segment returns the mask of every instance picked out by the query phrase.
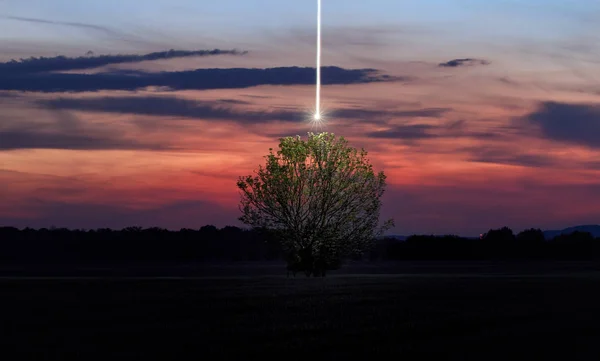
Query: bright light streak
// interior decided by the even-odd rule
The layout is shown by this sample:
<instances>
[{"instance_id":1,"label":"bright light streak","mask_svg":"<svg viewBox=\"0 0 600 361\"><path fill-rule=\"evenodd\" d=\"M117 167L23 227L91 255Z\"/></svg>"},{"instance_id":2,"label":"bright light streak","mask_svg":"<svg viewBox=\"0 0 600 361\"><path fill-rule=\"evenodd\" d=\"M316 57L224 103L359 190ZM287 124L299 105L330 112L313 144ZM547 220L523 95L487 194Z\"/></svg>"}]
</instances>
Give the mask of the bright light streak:
<instances>
[{"instance_id":1,"label":"bright light streak","mask_svg":"<svg viewBox=\"0 0 600 361\"><path fill-rule=\"evenodd\" d=\"M316 101L314 119L316 121L321 121L321 99L320 101L321 93L321 6L322 0L317 0L318 9L317 10L317 44L316 67Z\"/></svg>"},{"instance_id":2,"label":"bright light streak","mask_svg":"<svg viewBox=\"0 0 600 361\"><path fill-rule=\"evenodd\" d=\"M311 127L321 128L325 121L326 115L323 111L321 104L321 50L322 46L321 41L322 37L321 26L322 0L317 0L317 40L316 63L316 95L314 111L311 112L310 117Z\"/></svg>"}]
</instances>

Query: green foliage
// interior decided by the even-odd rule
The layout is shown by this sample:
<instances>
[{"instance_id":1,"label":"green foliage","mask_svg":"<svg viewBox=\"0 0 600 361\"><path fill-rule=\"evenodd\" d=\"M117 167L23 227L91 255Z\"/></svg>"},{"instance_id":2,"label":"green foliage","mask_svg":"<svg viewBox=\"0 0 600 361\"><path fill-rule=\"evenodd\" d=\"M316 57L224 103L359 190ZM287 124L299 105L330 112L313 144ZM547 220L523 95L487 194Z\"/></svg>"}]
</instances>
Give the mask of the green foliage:
<instances>
[{"instance_id":1,"label":"green foliage","mask_svg":"<svg viewBox=\"0 0 600 361\"><path fill-rule=\"evenodd\" d=\"M239 219L250 226L275 230L279 233L284 251L296 255L302 251L308 251L311 259L334 262L345 257L361 253L369 248L375 238L394 224L391 219L378 229L381 200L386 185L384 172L375 173L364 149L358 150L349 146L345 139L329 133L309 134L306 141L299 136L282 138L277 153L272 148L266 158L266 165L260 166L256 174L240 178L237 184L241 192L240 210L244 213Z\"/></svg>"}]
</instances>

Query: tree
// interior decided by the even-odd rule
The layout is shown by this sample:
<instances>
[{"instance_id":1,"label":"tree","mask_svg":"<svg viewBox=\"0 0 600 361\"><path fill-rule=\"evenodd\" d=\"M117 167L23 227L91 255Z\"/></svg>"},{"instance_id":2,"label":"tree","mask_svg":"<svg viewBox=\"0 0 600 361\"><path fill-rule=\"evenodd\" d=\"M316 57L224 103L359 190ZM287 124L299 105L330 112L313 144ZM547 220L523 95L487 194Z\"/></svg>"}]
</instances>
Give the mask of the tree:
<instances>
[{"instance_id":1,"label":"tree","mask_svg":"<svg viewBox=\"0 0 600 361\"><path fill-rule=\"evenodd\" d=\"M309 134L307 140L303 140L300 136L281 138L278 151L269 148L265 166L260 165L255 174L239 178L237 185L241 192L240 210L243 214L239 219L244 223L253 227L269 229L277 232L284 252L289 260L299 260L294 267L305 271L307 275L325 275L325 270L338 267L343 258L364 252L371 246L375 238L394 224L392 220L386 221L382 227L378 227L382 196L386 185L384 172L375 173L364 149L358 150L349 146L346 140L329 133Z\"/></svg>"},{"instance_id":2,"label":"tree","mask_svg":"<svg viewBox=\"0 0 600 361\"><path fill-rule=\"evenodd\" d=\"M483 239L490 242L499 243L511 242L517 240L511 228L504 227L500 229L493 229L489 230L485 235L484 233Z\"/></svg>"},{"instance_id":3,"label":"tree","mask_svg":"<svg viewBox=\"0 0 600 361\"><path fill-rule=\"evenodd\" d=\"M543 231L540 229L536 229L533 228L522 231L516 236L517 241L524 243L531 244L539 244L545 242L545 237Z\"/></svg>"}]
</instances>

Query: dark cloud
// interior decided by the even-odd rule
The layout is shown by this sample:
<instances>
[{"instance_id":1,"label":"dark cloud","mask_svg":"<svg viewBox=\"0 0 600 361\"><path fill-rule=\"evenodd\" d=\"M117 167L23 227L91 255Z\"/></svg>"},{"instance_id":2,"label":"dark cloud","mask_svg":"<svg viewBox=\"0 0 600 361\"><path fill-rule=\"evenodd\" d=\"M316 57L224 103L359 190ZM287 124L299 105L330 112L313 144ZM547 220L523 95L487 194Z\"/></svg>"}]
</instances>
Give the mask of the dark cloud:
<instances>
[{"instance_id":1,"label":"dark cloud","mask_svg":"<svg viewBox=\"0 0 600 361\"><path fill-rule=\"evenodd\" d=\"M3 119L3 125L0 129L0 151L23 149L57 149L90 150L119 149L124 150L163 150L172 148L164 144L146 142L126 137L114 130L103 128L91 128L76 117L66 112L59 111L53 113L53 121L41 123L22 119L11 120Z\"/></svg>"},{"instance_id":2,"label":"dark cloud","mask_svg":"<svg viewBox=\"0 0 600 361\"><path fill-rule=\"evenodd\" d=\"M455 59L442 63L439 64L440 67L458 67L462 66L479 65L489 65L490 63L489 61L480 59L468 58L463 58L461 59Z\"/></svg>"},{"instance_id":3,"label":"dark cloud","mask_svg":"<svg viewBox=\"0 0 600 361\"><path fill-rule=\"evenodd\" d=\"M484 131L474 130L470 128L465 120L450 120L446 121L438 121L435 125L419 123L415 124L400 124L388 126L388 129L368 133L367 136L374 138L405 140L408 144L416 140L435 138L470 138L478 140L490 140L505 139L509 136L500 132L502 131ZM432 112L432 109L424 108L426 109L401 112L407 114L406 118L415 117L424 117L428 114L432 117L439 118L452 109L443 108L439 108L439 113ZM390 112L390 114L397 116L395 112Z\"/></svg>"},{"instance_id":4,"label":"dark cloud","mask_svg":"<svg viewBox=\"0 0 600 361\"><path fill-rule=\"evenodd\" d=\"M169 148L159 144L148 144L139 142L133 139L126 139L114 136L105 137L101 135L73 134L65 134L54 132L50 133L35 131L0 131L0 150L33 149L60 149L83 150L102 150L106 149L135 150L164 150Z\"/></svg>"},{"instance_id":5,"label":"dark cloud","mask_svg":"<svg viewBox=\"0 0 600 361\"><path fill-rule=\"evenodd\" d=\"M18 94L5 91L0 91L0 99L13 98L18 98L19 96Z\"/></svg>"},{"instance_id":6,"label":"dark cloud","mask_svg":"<svg viewBox=\"0 0 600 361\"><path fill-rule=\"evenodd\" d=\"M486 131L474 130L469 127L469 122L463 119L458 120L452 120L444 124L440 125L440 128L443 132L439 135L442 136L452 138L468 137L483 140L494 140L503 139L505 140L513 135L522 131L523 130L519 127L515 129L507 126L496 126L492 129Z\"/></svg>"},{"instance_id":7,"label":"dark cloud","mask_svg":"<svg viewBox=\"0 0 600 361\"><path fill-rule=\"evenodd\" d=\"M164 116L200 119L232 120L242 123L257 123L277 120L284 121L301 121L305 116L303 112L291 111L256 111L237 109L227 105L222 105L222 102L204 102L174 97L148 96L132 96L130 97L120 97L76 98L61 98L45 100L41 100L37 103L52 110L71 110L114 113L121 113L154 116Z\"/></svg>"},{"instance_id":8,"label":"dark cloud","mask_svg":"<svg viewBox=\"0 0 600 361\"><path fill-rule=\"evenodd\" d=\"M584 165L586 169L600 170L600 161L591 161L589 162L585 162Z\"/></svg>"},{"instance_id":9,"label":"dark cloud","mask_svg":"<svg viewBox=\"0 0 600 361\"><path fill-rule=\"evenodd\" d=\"M453 109L447 108L427 108L411 110L401 111L375 110L360 108L348 108L344 109L340 109L331 111L330 117L335 117L353 119L358 119L366 121L373 120L378 120L383 117L388 118L410 118L414 117L439 118Z\"/></svg>"},{"instance_id":10,"label":"dark cloud","mask_svg":"<svg viewBox=\"0 0 600 361\"><path fill-rule=\"evenodd\" d=\"M594 104L572 104L553 102L543 102L536 111L518 120L524 121L531 125L538 126L544 136L548 139L565 142L573 144L584 145L595 148L600 148L600 105Z\"/></svg>"},{"instance_id":11,"label":"dark cloud","mask_svg":"<svg viewBox=\"0 0 600 361\"><path fill-rule=\"evenodd\" d=\"M68 110L160 116L179 117L198 119L219 120L229 120L247 124L254 124L275 121L300 122L306 119L306 112L290 108L277 109L272 111L263 111L249 110L233 106L249 104L246 102L234 100L201 101L165 96L128 96L124 97L69 98L61 98L40 100L36 103L48 109L59 111ZM355 108L333 109L328 116L332 118L379 122L383 119L419 117L439 117L452 109L444 108L429 108L401 111L374 110Z\"/></svg>"},{"instance_id":12,"label":"dark cloud","mask_svg":"<svg viewBox=\"0 0 600 361\"><path fill-rule=\"evenodd\" d=\"M57 112L72 111L95 112L163 117L171 117L223 121L232 121L245 126L249 126L277 121L287 122L291 125L296 124L300 125L305 123L307 116L306 112L295 108L285 108L279 109L273 106L270 111L262 111L241 107L249 104L243 101L239 102L234 99L222 99L214 101L200 101L169 96L133 96L115 97L75 98L62 98L38 100L36 105ZM327 116L332 119L339 119L358 120L375 124L384 124L393 119L419 117L439 118L452 109L446 108L429 108L406 110L376 110L356 108L332 109ZM448 125L436 126L419 124L394 126L386 131L375 132L368 134L375 138L394 138L408 141L434 137L451 136L450 131L461 132L464 137L466 131L457 128L462 123L452 122ZM158 131L167 127L171 129L177 124L159 119L140 118L132 121L147 131ZM285 134L273 133L269 136L277 137L289 135L289 130ZM306 128L300 127L295 130L299 134L305 134ZM440 131L446 132L443 136Z\"/></svg>"},{"instance_id":13,"label":"dark cloud","mask_svg":"<svg viewBox=\"0 0 600 361\"><path fill-rule=\"evenodd\" d=\"M214 56L219 55L246 55L247 51L212 49L214 50L199 50L191 51L170 49L169 51L157 52L140 55L135 54L70 57L60 56L47 58L43 57L38 58L32 57L27 59L13 60L9 62L0 63L0 78L6 76L10 77L15 75L59 71L89 69L96 68L110 64L131 63L156 60L189 57ZM138 72L131 72L132 75Z\"/></svg>"},{"instance_id":14,"label":"dark cloud","mask_svg":"<svg viewBox=\"0 0 600 361\"><path fill-rule=\"evenodd\" d=\"M413 125L397 125L387 130L381 131L371 132L366 135L372 138L396 139L411 140L416 140L436 137L436 135L429 132L432 130L437 128L431 125L421 124L415 124Z\"/></svg>"},{"instance_id":15,"label":"dark cloud","mask_svg":"<svg viewBox=\"0 0 600 361\"><path fill-rule=\"evenodd\" d=\"M511 154L511 150L495 149L486 149L482 147L474 147L469 149L472 155L468 160L475 162L477 162L512 165L537 168L557 166L558 162L553 158L549 156L538 154L525 154L519 153L515 154Z\"/></svg>"},{"instance_id":16,"label":"dark cloud","mask_svg":"<svg viewBox=\"0 0 600 361\"><path fill-rule=\"evenodd\" d=\"M498 81L508 85L515 86L519 86L520 84L520 83L508 77L498 77L497 79Z\"/></svg>"},{"instance_id":17,"label":"dark cloud","mask_svg":"<svg viewBox=\"0 0 600 361\"><path fill-rule=\"evenodd\" d=\"M242 96L250 98L265 99L271 99L275 97L271 96L255 95L251 94L244 94L246 95L242 95Z\"/></svg>"},{"instance_id":18,"label":"dark cloud","mask_svg":"<svg viewBox=\"0 0 600 361\"><path fill-rule=\"evenodd\" d=\"M217 101L223 103L227 104L244 105L248 105L252 104L251 102L234 99L220 99Z\"/></svg>"},{"instance_id":19,"label":"dark cloud","mask_svg":"<svg viewBox=\"0 0 600 361\"><path fill-rule=\"evenodd\" d=\"M192 90L247 88L262 85L308 85L314 83L316 72L315 68L287 67L261 69L239 68L221 69L200 69L189 71L151 73L134 71L91 74L74 74L52 73L26 74L7 74L0 77L0 90L6 90L40 92L81 92L105 90L127 90L131 91L152 86L163 87L175 90ZM396 81L402 79L380 74L376 69L345 69L337 67L323 67L322 72L322 81L323 85L369 83L387 81Z\"/></svg>"}]
</instances>

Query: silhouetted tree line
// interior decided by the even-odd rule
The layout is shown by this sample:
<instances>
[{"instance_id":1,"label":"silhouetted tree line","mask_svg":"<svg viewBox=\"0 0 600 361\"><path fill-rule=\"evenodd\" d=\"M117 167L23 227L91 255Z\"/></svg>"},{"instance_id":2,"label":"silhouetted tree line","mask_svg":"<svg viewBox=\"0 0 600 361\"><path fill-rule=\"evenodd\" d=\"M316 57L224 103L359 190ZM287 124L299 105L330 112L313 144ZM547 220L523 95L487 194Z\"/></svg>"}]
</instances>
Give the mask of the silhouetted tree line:
<instances>
[{"instance_id":1,"label":"silhouetted tree line","mask_svg":"<svg viewBox=\"0 0 600 361\"><path fill-rule=\"evenodd\" d=\"M401 242L394 239L386 238L378 242L368 255L371 260L529 260L600 260L600 238L594 238L591 233L577 231L570 234L565 234L546 240L542 229L529 229L515 235L511 229L505 227L500 229L491 230L477 239L454 236L412 236Z\"/></svg>"},{"instance_id":2,"label":"silhouetted tree line","mask_svg":"<svg viewBox=\"0 0 600 361\"><path fill-rule=\"evenodd\" d=\"M143 229L139 227L130 227L119 230L104 229L90 230L71 230L62 228L38 229L25 228L21 230L11 227L0 228L0 262L65 263L124 262L172 262L205 261L253 261L276 260L281 258L281 249L270 233L262 230L247 230L229 226L219 229L210 225L197 229L184 229L174 231L158 228Z\"/></svg>"},{"instance_id":3,"label":"silhouetted tree line","mask_svg":"<svg viewBox=\"0 0 600 361\"><path fill-rule=\"evenodd\" d=\"M205 226L199 229L184 229L174 231L158 228L147 228L131 227L120 230L103 229L91 230L71 230L62 228L40 229L5 227L0 228L0 263L64 263L123 262L254 261L285 260L284 256L275 235L265 230L248 230L229 226L219 229L213 226ZM454 236L412 236L403 241L390 237L377 240L371 250L358 259L369 261L420 260L509 260L542 259L567 260L600 260L600 238L594 238L590 233L576 232L546 240L542 231L538 229L530 229L516 235L507 227L486 232L479 240Z\"/></svg>"}]
</instances>

